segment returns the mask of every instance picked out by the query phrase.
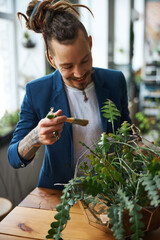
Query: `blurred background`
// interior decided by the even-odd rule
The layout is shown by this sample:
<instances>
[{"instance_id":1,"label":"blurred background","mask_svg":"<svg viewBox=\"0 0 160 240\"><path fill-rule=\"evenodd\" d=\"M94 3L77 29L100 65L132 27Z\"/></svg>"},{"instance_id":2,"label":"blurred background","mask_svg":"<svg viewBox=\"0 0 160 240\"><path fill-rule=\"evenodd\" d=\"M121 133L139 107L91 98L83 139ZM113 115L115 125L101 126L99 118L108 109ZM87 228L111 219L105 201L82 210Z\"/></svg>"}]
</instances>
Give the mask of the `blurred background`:
<instances>
[{"instance_id":1,"label":"blurred background","mask_svg":"<svg viewBox=\"0 0 160 240\"><path fill-rule=\"evenodd\" d=\"M73 0L70 2L85 4L93 11L94 18L84 9L80 11L82 21L93 39L93 46L92 50L93 58L93 66L97 67L117 69L122 71L125 76L127 83L130 114L132 120L140 129L143 135L160 146L160 0L95 0ZM29 0L0 0L0 197L5 197L11 200L14 206L18 204L30 191L36 187L43 156L43 146L39 149L33 162L24 169L15 170L10 167L7 157L7 153L9 142L18 119L19 110L25 91L25 86L27 82L55 71L48 63L45 57L45 50L42 36L26 29L23 20L21 25L15 14L19 11L25 13Z\"/></svg>"}]
</instances>

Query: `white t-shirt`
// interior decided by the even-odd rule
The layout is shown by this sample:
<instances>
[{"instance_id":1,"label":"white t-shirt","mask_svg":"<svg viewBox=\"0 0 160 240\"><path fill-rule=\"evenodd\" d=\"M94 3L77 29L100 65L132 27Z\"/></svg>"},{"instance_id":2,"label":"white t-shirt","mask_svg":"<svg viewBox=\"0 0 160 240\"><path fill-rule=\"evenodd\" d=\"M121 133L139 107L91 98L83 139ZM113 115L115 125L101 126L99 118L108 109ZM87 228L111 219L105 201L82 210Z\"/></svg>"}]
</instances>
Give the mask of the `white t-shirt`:
<instances>
[{"instance_id":1,"label":"white t-shirt","mask_svg":"<svg viewBox=\"0 0 160 240\"><path fill-rule=\"evenodd\" d=\"M85 91L86 95L88 99L85 103L84 98L83 91L76 88L70 87L72 86L65 85L66 94L67 94L69 104L71 116L75 118L84 119L88 119L90 123L86 126L81 126L74 124L72 125L73 135L73 147L74 167L75 167L78 160L81 156L86 150L87 149L78 142L80 141L84 143L88 146L94 145L93 144L93 140L96 141L98 140L102 132L102 126L101 122L99 109L95 90L94 82L91 82L85 89Z\"/></svg>"}]
</instances>

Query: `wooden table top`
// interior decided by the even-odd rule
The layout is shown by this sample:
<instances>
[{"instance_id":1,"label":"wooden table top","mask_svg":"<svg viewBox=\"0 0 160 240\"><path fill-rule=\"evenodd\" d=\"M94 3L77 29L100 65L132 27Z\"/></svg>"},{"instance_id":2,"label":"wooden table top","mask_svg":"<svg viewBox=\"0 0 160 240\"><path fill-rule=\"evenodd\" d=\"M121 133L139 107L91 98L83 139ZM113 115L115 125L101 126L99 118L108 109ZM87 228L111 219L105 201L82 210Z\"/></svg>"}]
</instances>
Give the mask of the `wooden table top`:
<instances>
[{"instance_id":1,"label":"wooden table top","mask_svg":"<svg viewBox=\"0 0 160 240\"><path fill-rule=\"evenodd\" d=\"M0 240L27 240L45 239L46 234L50 228L50 224L54 221L55 209L56 205L60 202L61 191L41 188L36 188L16 207L0 222ZM114 236L110 233L106 233L90 225L88 221L77 203L71 210L70 217L71 215L71 220L67 224L67 226L63 232L63 240L114 240ZM146 240L160 240L160 228L157 230L146 234L144 238Z\"/></svg>"}]
</instances>

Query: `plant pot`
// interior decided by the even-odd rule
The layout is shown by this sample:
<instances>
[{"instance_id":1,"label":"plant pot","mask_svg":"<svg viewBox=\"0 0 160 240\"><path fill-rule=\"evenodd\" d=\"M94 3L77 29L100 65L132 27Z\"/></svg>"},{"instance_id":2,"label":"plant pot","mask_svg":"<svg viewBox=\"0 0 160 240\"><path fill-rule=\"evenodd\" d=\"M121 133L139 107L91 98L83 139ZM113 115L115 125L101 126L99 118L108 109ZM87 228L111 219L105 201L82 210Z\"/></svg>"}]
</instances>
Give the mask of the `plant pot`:
<instances>
[{"instance_id":1,"label":"plant pot","mask_svg":"<svg viewBox=\"0 0 160 240\"><path fill-rule=\"evenodd\" d=\"M91 204L87 205L84 201L79 201L81 208L88 220L89 224L103 231L111 233L112 231L111 229L112 227L110 223L110 219L108 218L107 214L99 214L97 213L100 209L99 205L94 206L94 208L91 207ZM146 232L155 230L160 227L160 206L159 206L155 208L154 207L150 207L142 208L142 211L141 211L143 218L142 216L142 221L144 224L143 232ZM129 237L132 233L130 229L131 223L130 225L129 219L130 217L127 210L125 210L123 216L123 224L125 232L125 238ZM107 211L107 207L105 205L106 209Z\"/></svg>"}]
</instances>

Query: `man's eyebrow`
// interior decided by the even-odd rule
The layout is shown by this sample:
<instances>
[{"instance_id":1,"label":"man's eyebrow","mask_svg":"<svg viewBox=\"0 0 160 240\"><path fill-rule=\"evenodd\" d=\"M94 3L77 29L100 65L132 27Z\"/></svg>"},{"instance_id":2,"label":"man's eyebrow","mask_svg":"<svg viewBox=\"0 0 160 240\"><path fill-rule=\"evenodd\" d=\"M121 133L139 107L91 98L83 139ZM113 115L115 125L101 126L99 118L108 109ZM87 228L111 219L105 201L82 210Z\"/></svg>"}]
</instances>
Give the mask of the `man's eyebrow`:
<instances>
[{"instance_id":1,"label":"man's eyebrow","mask_svg":"<svg viewBox=\"0 0 160 240\"><path fill-rule=\"evenodd\" d=\"M64 63L60 64L61 67L66 66L74 64L72 62L70 63ZM82 61L90 55L90 53L89 53L83 57L81 61Z\"/></svg>"},{"instance_id":2,"label":"man's eyebrow","mask_svg":"<svg viewBox=\"0 0 160 240\"><path fill-rule=\"evenodd\" d=\"M90 56L90 53L87 54L87 55L82 58L82 61L86 58Z\"/></svg>"},{"instance_id":3,"label":"man's eyebrow","mask_svg":"<svg viewBox=\"0 0 160 240\"><path fill-rule=\"evenodd\" d=\"M72 65L72 63L63 63L59 65L63 67L64 66Z\"/></svg>"}]
</instances>

